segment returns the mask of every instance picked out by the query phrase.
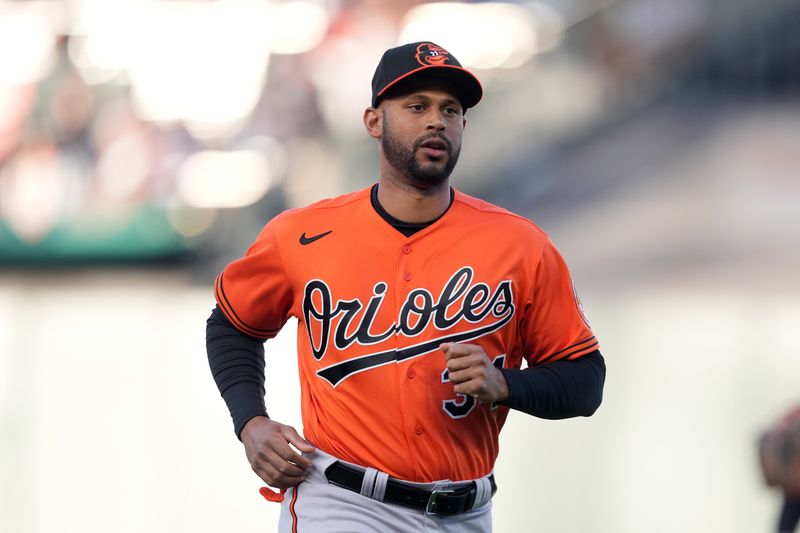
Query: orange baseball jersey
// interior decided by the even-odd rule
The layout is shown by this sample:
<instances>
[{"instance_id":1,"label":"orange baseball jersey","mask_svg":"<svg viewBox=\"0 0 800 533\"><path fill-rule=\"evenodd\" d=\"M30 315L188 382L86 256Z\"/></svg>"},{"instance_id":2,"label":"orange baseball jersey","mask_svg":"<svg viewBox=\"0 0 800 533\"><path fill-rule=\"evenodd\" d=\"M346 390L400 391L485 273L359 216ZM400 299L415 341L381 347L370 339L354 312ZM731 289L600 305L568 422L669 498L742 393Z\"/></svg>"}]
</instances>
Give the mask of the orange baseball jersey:
<instances>
[{"instance_id":1,"label":"orange baseball jersey","mask_svg":"<svg viewBox=\"0 0 800 533\"><path fill-rule=\"evenodd\" d=\"M456 394L448 380L445 357L439 346L443 342L479 344L497 367L519 368L524 358L530 366L565 358L574 359L598 349L598 344L579 306L566 264L545 233L529 220L455 190L453 205L438 221L407 238L377 214L370 201L370 188L279 214L266 225L244 257L229 264L216 279L215 294L219 307L241 332L264 339L274 336L291 316L299 320L297 344L305 438L325 452L350 462L376 468L398 478L420 482L475 479L492 471L498 451L498 436L508 414L508 407L477 403L472 397Z\"/></svg>"}]
</instances>

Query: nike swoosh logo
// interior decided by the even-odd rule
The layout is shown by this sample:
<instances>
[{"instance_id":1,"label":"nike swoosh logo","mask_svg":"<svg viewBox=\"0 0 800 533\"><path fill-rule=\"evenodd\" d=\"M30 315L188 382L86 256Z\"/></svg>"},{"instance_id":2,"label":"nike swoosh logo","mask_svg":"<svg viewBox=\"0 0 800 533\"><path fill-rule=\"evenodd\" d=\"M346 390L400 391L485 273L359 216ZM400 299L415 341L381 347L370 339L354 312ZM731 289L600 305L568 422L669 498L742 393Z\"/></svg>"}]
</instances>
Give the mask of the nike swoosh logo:
<instances>
[{"instance_id":1,"label":"nike swoosh logo","mask_svg":"<svg viewBox=\"0 0 800 533\"><path fill-rule=\"evenodd\" d=\"M312 243L324 237L332 232L332 230L310 237L306 237L305 232L301 235L299 241L301 245L307 245Z\"/></svg>"}]
</instances>

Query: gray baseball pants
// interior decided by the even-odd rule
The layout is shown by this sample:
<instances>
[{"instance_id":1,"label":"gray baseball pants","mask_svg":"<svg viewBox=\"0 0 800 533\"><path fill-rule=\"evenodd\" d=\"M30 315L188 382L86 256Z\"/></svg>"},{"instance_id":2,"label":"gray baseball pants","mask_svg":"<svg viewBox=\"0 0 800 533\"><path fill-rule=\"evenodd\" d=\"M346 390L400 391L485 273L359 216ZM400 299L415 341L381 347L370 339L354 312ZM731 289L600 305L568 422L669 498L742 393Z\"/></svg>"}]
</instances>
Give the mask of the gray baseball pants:
<instances>
[{"instance_id":1,"label":"gray baseball pants","mask_svg":"<svg viewBox=\"0 0 800 533\"><path fill-rule=\"evenodd\" d=\"M324 473L327 467L338 459L318 450L310 454L304 454L312 459L313 466L306 480L298 485L287 490L281 508L279 523L279 533L488 533L492 532L491 497L486 478L478 481L479 495L473 510L452 516L440 516L429 514L424 511L384 502L328 483ZM365 485L369 480L374 486L381 483L374 477L365 476ZM373 487L362 487L362 493L374 494ZM435 483L413 485L432 490Z\"/></svg>"}]
</instances>

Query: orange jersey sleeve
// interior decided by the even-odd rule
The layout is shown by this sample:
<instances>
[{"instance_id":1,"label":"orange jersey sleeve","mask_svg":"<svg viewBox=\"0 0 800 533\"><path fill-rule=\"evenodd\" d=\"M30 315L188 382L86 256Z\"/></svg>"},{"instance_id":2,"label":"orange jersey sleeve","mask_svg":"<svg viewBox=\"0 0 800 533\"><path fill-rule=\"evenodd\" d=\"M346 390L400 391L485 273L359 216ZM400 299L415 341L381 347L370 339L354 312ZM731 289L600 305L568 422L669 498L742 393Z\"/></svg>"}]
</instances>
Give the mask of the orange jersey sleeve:
<instances>
[{"instance_id":1,"label":"orange jersey sleeve","mask_svg":"<svg viewBox=\"0 0 800 533\"><path fill-rule=\"evenodd\" d=\"M530 310L524 326L525 334L525 359L532 366L562 359L574 359L597 350L599 345L584 314L566 263L550 239L546 240L535 273L529 302Z\"/></svg>"},{"instance_id":2,"label":"orange jersey sleeve","mask_svg":"<svg viewBox=\"0 0 800 533\"><path fill-rule=\"evenodd\" d=\"M275 229L280 215L266 225L244 257L229 264L215 280L215 298L221 310L236 328L248 335L262 339L268 339L274 337L289 317L294 297L291 284L287 277L275 235Z\"/></svg>"}]
</instances>

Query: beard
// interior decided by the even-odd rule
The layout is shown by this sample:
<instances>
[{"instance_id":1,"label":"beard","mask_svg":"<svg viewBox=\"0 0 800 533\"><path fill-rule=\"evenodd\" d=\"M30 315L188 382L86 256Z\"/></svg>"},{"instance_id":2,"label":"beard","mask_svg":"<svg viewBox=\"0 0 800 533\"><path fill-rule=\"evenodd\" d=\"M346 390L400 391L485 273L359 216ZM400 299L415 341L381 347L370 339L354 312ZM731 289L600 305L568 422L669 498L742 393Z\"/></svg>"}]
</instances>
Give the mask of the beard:
<instances>
[{"instance_id":1,"label":"beard","mask_svg":"<svg viewBox=\"0 0 800 533\"><path fill-rule=\"evenodd\" d=\"M456 164L460 153L460 146L454 148L451 142L443 136L434 133L421 137L410 147L405 146L393 135L384 115L383 133L381 137L381 144L385 158L390 165L408 178L412 184L425 188L434 187L442 184L448 179ZM439 139L446 144L447 159L444 165L433 162L422 164L418 161L416 155L422 143L433 138Z\"/></svg>"}]
</instances>

